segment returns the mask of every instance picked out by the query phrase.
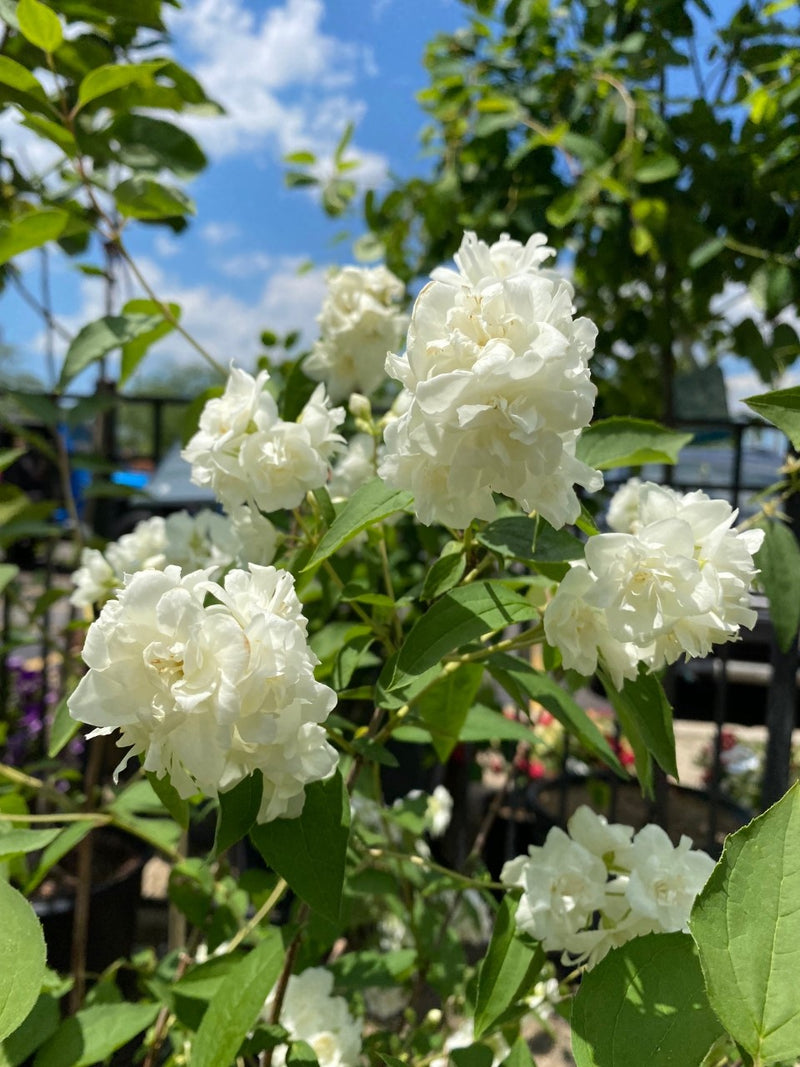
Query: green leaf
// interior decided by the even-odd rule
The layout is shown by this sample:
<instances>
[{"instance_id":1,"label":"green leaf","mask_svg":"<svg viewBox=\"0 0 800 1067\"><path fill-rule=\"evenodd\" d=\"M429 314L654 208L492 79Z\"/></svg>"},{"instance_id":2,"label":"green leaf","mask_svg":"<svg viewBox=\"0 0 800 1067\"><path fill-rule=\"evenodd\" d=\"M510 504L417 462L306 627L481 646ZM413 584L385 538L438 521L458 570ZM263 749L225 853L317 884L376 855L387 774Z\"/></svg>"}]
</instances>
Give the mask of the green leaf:
<instances>
[{"instance_id":1,"label":"green leaf","mask_svg":"<svg viewBox=\"0 0 800 1067\"><path fill-rule=\"evenodd\" d=\"M155 773L147 771L146 776L153 790L167 811L182 829L187 829L189 824L189 803L179 795L167 774L159 778Z\"/></svg>"},{"instance_id":2,"label":"green leaf","mask_svg":"<svg viewBox=\"0 0 800 1067\"><path fill-rule=\"evenodd\" d=\"M636 169L634 177L641 183L652 183L662 181L676 176L680 171L680 164L675 157L664 154L656 154L645 158L644 162Z\"/></svg>"},{"instance_id":3,"label":"green leaf","mask_svg":"<svg viewBox=\"0 0 800 1067\"><path fill-rule=\"evenodd\" d=\"M592 753L622 776L627 777L624 769L602 733L584 710L552 677L536 670L523 659L505 654L494 654L487 662L488 670L521 708L526 709L530 700L540 703L549 711Z\"/></svg>"},{"instance_id":4,"label":"green leaf","mask_svg":"<svg viewBox=\"0 0 800 1067\"><path fill-rule=\"evenodd\" d=\"M30 212L10 222L0 224L0 266L21 253L41 246L59 237L65 228L69 217L66 211L55 209L43 209Z\"/></svg>"},{"instance_id":5,"label":"green leaf","mask_svg":"<svg viewBox=\"0 0 800 1067\"><path fill-rule=\"evenodd\" d=\"M499 582L477 582L454 589L432 605L414 625L400 649L393 665L387 663L379 682L387 691L400 688L436 664L447 654L479 638L513 624L538 619L539 611L528 601Z\"/></svg>"},{"instance_id":6,"label":"green leaf","mask_svg":"<svg viewBox=\"0 0 800 1067\"><path fill-rule=\"evenodd\" d=\"M63 1021L57 1030L39 1050L34 1061L34 1067L90 1067L106 1060L112 1053L126 1044L153 1023L159 1011L159 1005L151 1003L123 1003L102 1003L89 1006Z\"/></svg>"},{"instance_id":7,"label":"green leaf","mask_svg":"<svg viewBox=\"0 0 800 1067\"><path fill-rule=\"evenodd\" d=\"M307 570L317 565L355 537L366 528L409 506L413 498L408 492L390 489L380 478L374 478L358 489L346 504L320 542L304 569Z\"/></svg>"},{"instance_id":8,"label":"green leaf","mask_svg":"<svg viewBox=\"0 0 800 1067\"><path fill-rule=\"evenodd\" d=\"M271 928L263 941L228 972L220 984L204 1015L192 1044L191 1067L213 1067L233 1063L240 1045L254 1025L255 1021L279 975L283 959L283 946L279 931Z\"/></svg>"},{"instance_id":9,"label":"green leaf","mask_svg":"<svg viewBox=\"0 0 800 1067\"><path fill-rule=\"evenodd\" d=\"M535 519L525 516L508 516L493 521L475 537L480 543L500 555L524 561L533 565L544 573L557 578L562 575L554 573L554 569L575 559L582 559L584 555L584 546L582 541L565 530L555 530L542 518Z\"/></svg>"},{"instance_id":10,"label":"green leaf","mask_svg":"<svg viewBox=\"0 0 800 1067\"><path fill-rule=\"evenodd\" d=\"M48 846L44 849L38 865L24 886L25 892L29 897L44 879L53 866L57 863L70 851L92 830L93 826L92 822L74 822L60 830L58 834Z\"/></svg>"},{"instance_id":11,"label":"green leaf","mask_svg":"<svg viewBox=\"0 0 800 1067\"><path fill-rule=\"evenodd\" d=\"M800 941L800 786L796 783L776 805L726 840L722 857L695 903L690 922L691 933L697 945L709 1000L726 1031L761 1065L800 1058L800 1000L797 995L797 947Z\"/></svg>"},{"instance_id":12,"label":"green leaf","mask_svg":"<svg viewBox=\"0 0 800 1067\"><path fill-rule=\"evenodd\" d=\"M457 670L448 672L421 696L414 706L430 732L434 749L440 761L444 764L460 740L462 728L480 686L484 671L482 664L463 664Z\"/></svg>"},{"instance_id":13,"label":"green leaf","mask_svg":"<svg viewBox=\"0 0 800 1067\"><path fill-rule=\"evenodd\" d=\"M146 115L125 113L116 117L106 132L121 144L116 153L116 159L135 170L154 170L169 169L180 178L189 179L204 169L207 161L204 153L195 139L188 133L172 123Z\"/></svg>"},{"instance_id":14,"label":"green leaf","mask_svg":"<svg viewBox=\"0 0 800 1067\"><path fill-rule=\"evenodd\" d=\"M59 1025L61 1018L58 1001L52 993L44 992L39 996L33 1009L21 1025L0 1044L0 1067L19 1067L46 1041Z\"/></svg>"},{"instance_id":15,"label":"green leaf","mask_svg":"<svg viewBox=\"0 0 800 1067\"><path fill-rule=\"evenodd\" d=\"M680 450L692 440L692 435L667 429L655 422L637 418L613 417L594 423L581 434L576 451L578 458L592 467L602 470L623 466L636 466L651 462L673 464L677 462Z\"/></svg>"},{"instance_id":16,"label":"green leaf","mask_svg":"<svg viewBox=\"0 0 800 1067\"><path fill-rule=\"evenodd\" d=\"M10 583L16 578L19 573L19 567L13 564L2 563L0 566L0 593L2 593Z\"/></svg>"},{"instance_id":17,"label":"green leaf","mask_svg":"<svg viewBox=\"0 0 800 1067\"><path fill-rule=\"evenodd\" d=\"M219 809L214 842L214 854L218 856L246 836L255 822L261 802L263 789L263 777L261 771L257 771L242 780L230 790L219 794Z\"/></svg>"},{"instance_id":18,"label":"green leaf","mask_svg":"<svg viewBox=\"0 0 800 1067\"><path fill-rule=\"evenodd\" d=\"M633 721L649 752L665 771L676 778L678 777L672 709L660 681L657 676L641 667L635 680L626 679L622 691L616 690L610 680L604 678L606 693L618 716L624 733L628 734L627 725Z\"/></svg>"},{"instance_id":19,"label":"green leaf","mask_svg":"<svg viewBox=\"0 0 800 1067\"><path fill-rule=\"evenodd\" d=\"M138 64L121 65L117 64L107 64L91 70L82 80L78 92L78 103L80 107L118 90L132 85L147 86L154 84L154 75L167 66L168 60L154 60Z\"/></svg>"},{"instance_id":20,"label":"green leaf","mask_svg":"<svg viewBox=\"0 0 800 1067\"><path fill-rule=\"evenodd\" d=\"M501 1067L536 1067L535 1062L532 1057L528 1043L524 1036L520 1035L512 1046L509 1054L503 1062Z\"/></svg>"},{"instance_id":21,"label":"green leaf","mask_svg":"<svg viewBox=\"0 0 800 1067\"><path fill-rule=\"evenodd\" d=\"M0 831L0 861L15 855L19 855L43 849L53 841L61 833L61 827L43 829L11 829L4 832Z\"/></svg>"},{"instance_id":22,"label":"green leaf","mask_svg":"<svg viewBox=\"0 0 800 1067\"><path fill-rule=\"evenodd\" d=\"M475 1011L475 1037L479 1038L490 1030L507 1010L517 1002L518 998L528 992L539 974L546 959L545 954L539 944L532 944L517 937L515 916L517 901L505 895L496 915L491 940L478 972Z\"/></svg>"},{"instance_id":23,"label":"green leaf","mask_svg":"<svg viewBox=\"0 0 800 1067\"><path fill-rule=\"evenodd\" d=\"M17 16L21 33L30 43L48 53L54 53L63 41L63 33L59 18L52 10L39 0L19 0L17 7Z\"/></svg>"},{"instance_id":24,"label":"green leaf","mask_svg":"<svg viewBox=\"0 0 800 1067\"><path fill-rule=\"evenodd\" d=\"M34 1006L39 996L45 973L45 943L41 926L31 906L19 892L0 878L0 969L0 1040L4 1039L22 1023Z\"/></svg>"},{"instance_id":25,"label":"green leaf","mask_svg":"<svg viewBox=\"0 0 800 1067\"><path fill-rule=\"evenodd\" d=\"M421 598L428 601L436 599L456 586L464 574L466 562L463 547L459 545L458 550L445 552L434 562L426 574L421 594Z\"/></svg>"},{"instance_id":26,"label":"green leaf","mask_svg":"<svg viewBox=\"0 0 800 1067\"><path fill-rule=\"evenodd\" d=\"M111 316L105 316L84 326L70 344L64 359L59 385L62 390L80 373L87 367L105 356L112 351L156 329L163 322L163 316L148 314L136 313Z\"/></svg>"},{"instance_id":27,"label":"green leaf","mask_svg":"<svg viewBox=\"0 0 800 1067\"><path fill-rule=\"evenodd\" d=\"M47 754L50 759L55 758L80 730L82 724L70 717L67 702L74 687L74 683L69 686L69 690L59 702L54 712L49 732Z\"/></svg>"},{"instance_id":28,"label":"green leaf","mask_svg":"<svg viewBox=\"0 0 800 1067\"><path fill-rule=\"evenodd\" d=\"M75 139L68 129L59 123L30 113L25 113L25 117L21 120L21 124L44 138L53 142L66 154L71 156L77 154L77 145Z\"/></svg>"},{"instance_id":29,"label":"green leaf","mask_svg":"<svg viewBox=\"0 0 800 1067\"><path fill-rule=\"evenodd\" d=\"M4 85L19 92L24 93L40 102L44 102L48 99L42 86L36 78L25 66L6 56L0 54L0 84Z\"/></svg>"},{"instance_id":30,"label":"green leaf","mask_svg":"<svg viewBox=\"0 0 800 1067\"><path fill-rule=\"evenodd\" d=\"M131 341L123 345L118 386L124 385L137 368L145 355L153 344L173 331L175 325L165 317L163 309L156 301L145 299L135 299L127 302L122 309L123 315L140 314L158 316L160 321L153 329L141 334ZM181 318L181 309L178 304L170 303L165 305L177 322Z\"/></svg>"},{"instance_id":31,"label":"green leaf","mask_svg":"<svg viewBox=\"0 0 800 1067\"><path fill-rule=\"evenodd\" d=\"M145 220L158 220L195 213L194 203L180 190L163 184L151 178L141 177L134 177L121 182L114 190L115 203L122 216Z\"/></svg>"},{"instance_id":32,"label":"green leaf","mask_svg":"<svg viewBox=\"0 0 800 1067\"><path fill-rule=\"evenodd\" d=\"M783 652L788 652L796 640L800 621L800 547L793 529L779 521L765 523L765 539L754 559L761 573L758 579L769 601L769 612L779 646Z\"/></svg>"},{"instance_id":33,"label":"green leaf","mask_svg":"<svg viewBox=\"0 0 800 1067\"><path fill-rule=\"evenodd\" d=\"M305 804L301 815L294 819L280 819L254 827L250 833L251 839L268 865L283 877L296 894L324 917L334 922L339 919L350 821L350 805L341 775L339 771L324 782L314 782L307 786Z\"/></svg>"},{"instance_id":34,"label":"green leaf","mask_svg":"<svg viewBox=\"0 0 800 1067\"><path fill-rule=\"evenodd\" d=\"M450 1053L450 1058L455 1067L492 1067L494 1056L488 1046L481 1044L472 1044L471 1046L452 1049Z\"/></svg>"},{"instance_id":35,"label":"green leaf","mask_svg":"<svg viewBox=\"0 0 800 1067\"><path fill-rule=\"evenodd\" d=\"M725 239L716 237L704 242L693 250L688 259L688 265L691 270L696 270L717 256L725 247Z\"/></svg>"},{"instance_id":36,"label":"green leaf","mask_svg":"<svg viewBox=\"0 0 800 1067\"><path fill-rule=\"evenodd\" d=\"M746 398L745 403L756 413L775 425L787 435L796 450L800 450L800 387L796 386L789 388L770 392Z\"/></svg>"},{"instance_id":37,"label":"green leaf","mask_svg":"<svg viewBox=\"0 0 800 1067\"><path fill-rule=\"evenodd\" d=\"M286 1067L319 1067L319 1062L313 1050L309 1044L304 1041L296 1040L291 1042L286 1058Z\"/></svg>"},{"instance_id":38,"label":"green leaf","mask_svg":"<svg viewBox=\"0 0 800 1067\"><path fill-rule=\"evenodd\" d=\"M709 1005L695 948L690 937L682 933L658 933L635 938L611 952L584 976L572 1007L572 1050L578 1067L700 1067L713 1043L720 1036L721 1028Z\"/></svg>"}]
</instances>

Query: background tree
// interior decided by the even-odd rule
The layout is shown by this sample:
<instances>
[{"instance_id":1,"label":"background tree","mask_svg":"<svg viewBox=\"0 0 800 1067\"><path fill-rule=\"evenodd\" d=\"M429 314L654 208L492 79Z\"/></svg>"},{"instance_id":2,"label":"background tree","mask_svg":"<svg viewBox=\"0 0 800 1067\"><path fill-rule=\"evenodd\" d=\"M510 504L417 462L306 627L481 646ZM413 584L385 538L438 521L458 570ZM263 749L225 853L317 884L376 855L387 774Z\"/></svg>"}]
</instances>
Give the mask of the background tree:
<instances>
[{"instance_id":1,"label":"background tree","mask_svg":"<svg viewBox=\"0 0 800 1067\"><path fill-rule=\"evenodd\" d=\"M464 229L473 229L489 241L505 230L518 239L542 229L572 265L580 309L599 325L600 335L593 373L601 382L600 412L673 415L673 376L731 353L745 357L768 384L800 354L793 312L798 290L798 107L800 103L800 38L797 9L789 2L744 4L718 27L705 0L617 0L616 4L584 0L552 5L545 0L464 0L465 27L432 40L424 57L430 82L419 98L430 119L420 139L433 160L430 176L394 181L389 190L366 195L365 219L392 269L407 280L423 275L454 252Z\"/></svg>"}]
</instances>

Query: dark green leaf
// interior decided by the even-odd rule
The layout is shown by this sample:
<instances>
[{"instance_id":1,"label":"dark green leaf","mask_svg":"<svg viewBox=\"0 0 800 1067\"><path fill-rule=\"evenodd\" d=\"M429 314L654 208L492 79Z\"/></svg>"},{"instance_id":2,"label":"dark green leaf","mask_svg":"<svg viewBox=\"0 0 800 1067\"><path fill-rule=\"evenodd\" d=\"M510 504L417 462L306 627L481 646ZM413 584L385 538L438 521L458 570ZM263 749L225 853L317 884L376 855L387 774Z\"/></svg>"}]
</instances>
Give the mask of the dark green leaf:
<instances>
[{"instance_id":1,"label":"dark green leaf","mask_svg":"<svg viewBox=\"0 0 800 1067\"><path fill-rule=\"evenodd\" d=\"M375 478L359 488L346 504L322 539L305 568L306 570L317 565L355 537L363 530L389 516L408 507L412 499L411 495L404 491L389 489L381 479Z\"/></svg>"},{"instance_id":2,"label":"dark green leaf","mask_svg":"<svg viewBox=\"0 0 800 1067\"><path fill-rule=\"evenodd\" d=\"M443 554L433 564L426 574L421 595L422 600L433 600L447 592L457 585L464 573L466 561L463 550Z\"/></svg>"},{"instance_id":3,"label":"dark green leaf","mask_svg":"<svg viewBox=\"0 0 800 1067\"><path fill-rule=\"evenodd\" d=\"M58 1026L61 1017L57 998L50 993L42 992L33 1009L21 1025L0 1044L0 1067L19 1067L48 1039Z\"/></svg>"},{"instance_id":4,"label":"dark green leaf","mask_svg":"<svg viewBox=\"0 0 800 1067\"><path fill-rule=\"evenodd\" d=\"M92 830L93 826L92 822L74 822L64 827L53 840L44 850L37 866L24 886L25 893L30 896L41 883L52 868L57 863L69 852Z\"/></svg>"},{"instance_id":5,"label":"dark green leaf","mask_svg":"<svg viewBox=\"0 0 800 1067\"><path fill-rule=\"evenodd\" d=\"M159 1005L150 1003L115 1003L111 1004L95 1004L84 1008L75 1015L64 1020L56 1031L39 1050L34 1061L34 1067L90 1067L106 1060L112 1053L126 1044L153 1022L158 1014Z\"/></svg>"},{"instance_id":6,"label":"dark green leaf","mask_svg":"<svg viewBox=\"0 0 800 1067\"><path fill-rule=\"evenodd\" d=\"M314 782L306 787L306 798L302 814L297 819L281 819L258 825L251 830L250 837L268 865L284 878L295 893L321 915L335 923L339 918L350 820L350 804L339 771L325 782Z\"/></svg>"},{"instance_id":7,"label":"dark green leaf","mask_svg":"<svg viewBox=\"0 0 800 1067\"><path fill-rule=\"evenodd\" d=\"M258 814L263 792L263 776L259 770L245 778L230 790L219 794L219 809L214 844L214 854L219 855L246 836L252 827Z\"/></svg>"},{"instance_id":8,"label":"dark green leaf","mask_svg":"<svg viewBox=\"0 0 800 1067\"><path fill-rule=\"evenodd\" d=\"M135 170L154 170L169 169L180 178L192 178L206 166L206 157L196 140L188 133L172 123L150 116L127 113L119 116L112 122L108 132L120 145L116 153L117 158L123 163Z\"/></svg>"},{"instance_id":9,"label":"dark green leaf","mask_svg":"<svg viewBox=\"0 0 800 1067\"><path fill-rule=\"evenodd\" d=\"M641 667L636 680L625 679L622 691L616 690L609 680L605 680L606 693L619 718L623 730L627 735L627 726L633 722L652 756L668 774L678 778L672 710L660 681L657 676Z\"/></svg>"},{"instance_id":10,"label":"dark green leaf","mask_svg":"<svg viewBox=\"0 0 800 1067\"><path fill-rule=\"evenodd\" d=\"M800 1001L797 995L796 947L800 942L800 788L796 783L776 805L726 840L723 855L694 905L689 926L697 944L709 1000L721 1023L739 1045L746 1049L757 1064L792 1063L800 1056Z\"/></svg>"},{"instance_id":11,"label":"dark green leaf","mask_svg":"<svg viewBox=\"0 0 800 1067\"><path fill-rule=\"evenodd\" d=\"M619 417L613 417L595 423L581 434L576 452L579 458L590 466L602 470L623 466L636 466L651 462L673 464L677 462L680 450L692 440L692 435L667 429L649 420Z\"/></svg>"},{"instance_id":12,"label":"dark green leaf","mask_svg":"<svg viewBox=\"0 0 800 1067\"><path fill-rule=\"evenodd\" d=\"M164 316L158 315L137 313L124 315L107 316L85 325L71 343L65 356L59 385L62 389L87 367L119 347L128 344L141 336L151 332L161 325Z\"/></svg>"},{"instance_id":13,"label":"dark green leaf","mask_svg":"<svg viewBox=\"0 0 800 1067\"><path fill-rule=\"evenodd\" d=\"M4 879L0 878L0 912L2 919L0 926L0 1041L14 1032L33 1008L39 996L45 972L45 943L41 926L29 902Z\"/></svg>"},{"instance_id":14,"label":"dark green leaf","mask_svg":"<svg viewBox=\"0 0 800 1067\"><path fill-rule=\"evenodd\" d=\"M201 1022L192 1044L191 1067L217 1067L234 1062L240 1046L253 1027L262 1008L279 975L284 955L282 941L279 931L270 929L264 939L252 951L229 970L218 987Z\"/></svg>"},{"instance_id":15,"label":"dark green leaf","mask_svg":"<svg viewBox=\"0 0 800 1067\"><path fill-rule=\"evenodd\" d=\"M173 322L165 317L163 308L155 301L143 299L136 299L127 302L122 309L124 315L142 314L160 317L160 322L152 329L138 336L133 340L123 345L118 387L122 387L138 367L152 345L174 330ZM165 305L175 322L180 319L181 309L178 304L170 303Z\"/></svg>"},{"instance_id":16,"label":"dark green leaf","mask_svg":"<svg viewBox=\"0 0 800 1067\"><path fill-rule=\"evenodd\" d=\"M114 190L115 203L122 216L152 221L194 214L195 208L191 200L180 190L163 184L153 179L144 177L134 177L121 182Z\"/></svg>"},{"instance_id":17,"label":"dark green leaf","mask_svg":"<svg viewBox=\"0 0 800 1067\"><path fill-rule=\"evenodd\" d=\"M509 896L505 896L496 915L490 944L478 972L474 1031L477 1038L490 1031L504 1013L531 989L546 960L545 954L538 944L534 946L516 937L516 923L515 918L517 902Z\"/></svg>"},{"instance_id":18,"label":"dark green leaf","mask_svg":"<svg viewBox=\"0 0 800 1067\"><path fill-rule=\"evenodd\" d=\"M454 671L449 671L417 700L414 706L430 732L434 749L440 761L445 764L460 739L464 723L480 686L483 675L483 666L479 664L464 664Z\"/></svg>"},{"instance_id":19,"label":"dark green leaf","mask_svg":"<svg viewBox=\"0 0 800 1067\"><path fill-rule=\"evenodd\" d=\"M319 1062L313 1050L310 1045L303 1041L292 1041L290 1045L286 1058L286 1067L319 1067Z\"/></svg>"},{"instance_id":20,"label":"dark green leaf","mask_svg":"<svg viewBox=\"0 0 800 1067\"><path fill-rule=\"evenodd\" d=\"M416 622L399 651L396 662L392 668L388 662L379 682L387 690L401 688L425 671L435 666L445 655L487 634L503 629L509 625L538 619L540 613L531 603L499 582L477 582L454 589L432 605L423 617Z\"/></svg>"},{"instance_id":21,"label":"dark green leaf","mask_svg":"<svg viewBox=\"0 0 800 1067\"><path fill-rule=\"evenodd\" d=\"M187 801L180 796L172 784L167 774L160 778L153 772L146 772L146 776L153 790L167 811L182 829L187 829L189 822L189 806Z\"/></svg>"},{"instance_id":22,"label":"dark green leaf","mask_svg":"<svg viewBox=\"0 0 800 1067\"><path fill-rule=\"evenodd\" d=\"M786 653L796 641L800 620L800 547L792 529L778 520L764 524L765 538L755 558L760 574L758 579L768 598L770 616L780 648Z\"/></svg>"},{"instance_id":23,"label":"dark green leaf","mask_svg":"<svg viewBox=\"0 0 800 1067\"><path fill-rule=\"evenodd\" d=\"M0 833L0 861L15 855L19 855L43 849L55 839L61 831L60 827L44 829L21 829L13 828Z\"/></svg>"},{"instance_id":24,"label":"dark green leaf","mask_svg":"<svg viewBox=\"0 0 800 1067\"><path fill-rule=\"evenodd\" d=\"M578 1067L700 1067L713 1043L720 1036L721 1027L709 1005L695 948L690 937L682 933L658 933L635 938L611 952L583 977L572 1008L572 1050Z\"/></svg>"},{"instance_id":25,"label":"dark green leaf","mask_svg":"<svg viewBox=\"0 0 800 1067\"><path fill-rule=\"evenodd\" d=\"M0 566L0 594L4 591L11 581L15 579L19 573L19 567L13 564L2 563Z\"/></svg>"},{"instance_id":26,"label":"dark green leaf","mask_svg":"<svg viewBox=\"0 0 800 1067\"><path fill-rule=\"evenodd\" d=\"M794 387L770 392L746 398L745 402L751 409L783 431L790 439L795 449L800 450L800 387Z\"/></svg>"},{"instance_id":27,"label":"dark green leaf","mask_svg":"<svg viewBox=\"0 0 800 1067\"><path fill-rule=\"evenodd\" d=\"M541 704L557 718L567 730L604 763L625 777L625 771L602 733L580 705L550 676L536 670L523 659L503 654L494 654L486 663L490 672L522 709L526 709L530 700L534 700Z\"/></svg>"}]
</instances>

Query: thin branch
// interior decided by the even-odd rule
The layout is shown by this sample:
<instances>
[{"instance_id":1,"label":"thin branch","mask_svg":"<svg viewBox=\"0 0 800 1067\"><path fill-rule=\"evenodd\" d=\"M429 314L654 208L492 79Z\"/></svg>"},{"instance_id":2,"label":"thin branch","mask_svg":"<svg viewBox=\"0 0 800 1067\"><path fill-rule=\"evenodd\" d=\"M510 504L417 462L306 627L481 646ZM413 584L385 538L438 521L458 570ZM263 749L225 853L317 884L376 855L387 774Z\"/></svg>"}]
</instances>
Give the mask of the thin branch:
<instances>
[{"instance_id":1,"label":"thin branch","mask_svg":"<svg viewBox=\"0 0 800 1067\"><path fill-rule=\"evenodd\" d=\"M73 336L27 288L22 280L21 274L18 268L10 263L8 271L8 276L22 298L43 320L48 328L52 330L68 343L73 340Z\"/></svg>"}]
</instances>

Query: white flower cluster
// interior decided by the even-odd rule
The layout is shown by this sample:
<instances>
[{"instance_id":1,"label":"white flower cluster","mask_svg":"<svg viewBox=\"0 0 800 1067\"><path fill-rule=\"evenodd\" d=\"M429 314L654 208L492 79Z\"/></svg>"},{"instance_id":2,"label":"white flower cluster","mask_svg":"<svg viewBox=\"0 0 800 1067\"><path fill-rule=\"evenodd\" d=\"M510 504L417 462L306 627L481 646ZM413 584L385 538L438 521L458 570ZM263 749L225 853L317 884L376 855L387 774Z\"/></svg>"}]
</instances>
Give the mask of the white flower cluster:
<instances>
[{"instance_id":1,"label":"white flower cluster","mask_svg":"<svg viewBox=\"0 0 800 1067\"><path fill-rule=\"evenodd\" d=\"M333 994L333 975L323 967L313 967L289 978L279 1020L294 1040L305 1042L313 1049L320 1067L357 1067L361 1050L361 1028L359 1022L352 1016L345 998ZM276 1047L272 1061L275 1067L285 1067L288 1048L284 1045ZM265 1021L270 1021L275 991L267 999L261 1014Z\"/></svg>"},{"instance_id":2,"label":"white flower cluster","mask_svg":"<svg viewBox=\"0 0 800 1067\"><path fill-rule=\"evenodd\" d=\"M541 234L535 234L524 245L505 236L490 246L467 232L455 259L458 270L438 268L414 304L405 357L389 355L386 370L403 384L409 395L408 410L385 428L386 454L378 471L390 485L412 491L419 520L463 528L475 518L490 519L495 516L494 492L513 499L527 511L537 510L556 528L576 519L580 509L574 483L594 491L602 487L602 476L574 456L578 435L591 419L596 389L590 380L588 365L598 330L587 318L573 319L571 283L540 266L552 253Z\"/></svg>"},{"instance_id":3,"label":"white flower cluster","mask_svg":"<svg viewBox=\"0 0 800 1067\"><path fill-rule=\"evenodd\" d=\"M186 511L175 512L166 517L153 516L138 523L131 532L108 544L104 550L85 548L81 551L80 565L71 577L75 587L69 601L77 607L100 606L122 587L125 575L144 569L162 570L169 565L178 565L185 571L211 568L215 578L234 563L254 562L266 565L274 558L278 533L268 519L243 504L229 518L206 508L193 515Z\"/></svg>"},{"instance_id":4,"label":"white flower cluster","mask_svg":"<svg viewBox=\"0 0 800 1067\"><path fill-rule=\"evenodd\" d=\"M311 379L324 382L332 399L336 401L347 398L352 392L373 393L386 379L385 363L387 352L399 347L407 324L407 317L398 307L404 296L404 284L383 265L371 268L346 267L330 274L328 278L328 292L317 320L320 327L320 336L302 367Z\"/></svg>"},{"instance_id":5,"label":"white flower cluster","mask_svg":"<svg viewBox=\"0 0 800 1067\"><path fill-rule=\"evenodd\" d=\"M561 651L564 666L591 676L600 657L617 687L636 676L639 662L655 670L683 656L700 657L707 655L714 644L735 640L741 626L752 628L757 618L749 603L749 589L757 572L752 558L763 540L763 530L738 531L732 527L737 514L726 501L712 499L700 490L683 495L668 487L634 481L619 491L610 505L609 520L618 530L589 538L585 550L585 560L575 564L565 576L543 616L547 641Z\"/></svg>"},{"instance_id":6,"label":"white flower cluster","mask_svg":"<svg viewBox=\"0 0 800 1067\"><path fill-rule=\"evenodd\" d=\"M120 731L119 747L131 747L121 765L133 754L142 754L145 769L161 776L167 773L181 796L216 796L259 769L265 781L258 821L297 816L303 808L305 784L330 776L338 761L321 725L337 702L333 691L313 678L316 659L306 642L306 623L290 573L252 564L249 570L231 569L220 586L205 569L182 575L177 565L161 571L144 570L128 577L117 599L108 601L88 631L83 656L89 670L67 702L72 718L96 727L93 735Z\"/></svg>"},{"instance_id":7,"label":"white flower cluster","mask_svg":"<svg viewBox=\"0 0 800 1067\"><path fill-rule=\"evenodd\" d=\"M255 378L240 368L232 367L223 395L209 400L201 413L198 430L181 454L192 466L192 482L210 488L228 513L246 503L263 512L296 507L301 503L307 491L322 487L328 478L330 457L342 448L344 440L335 430L344 420L344 409L330 407L323 384L317 387L295 422L281 420L275 400L267 388L268 372L262 369Z\"/></svg>"},{"instance_id":8,"label":"white flower cluster","mask_svg":"<svg viewBox=\"0 0 800 1067\"><path fill-rule=\"evenodd\" d=\"M564 963L594 965L611 949L645 933L686 931L693 902L715 867L709 855L693 849L691 840L684 835L676 848L663 829L650 823L634 835L632 827L610 823L584 805L568 820L568 833L552 827L542 847L530 846L528 856L517 857L505 865L500 878L506 885L523 887L516 917L517 926L540 942L547 952L561 952Z\"/></svg>"}]
</instances>

